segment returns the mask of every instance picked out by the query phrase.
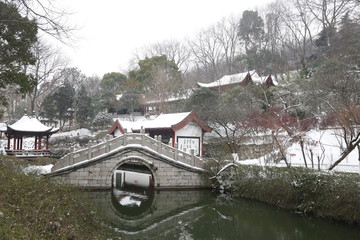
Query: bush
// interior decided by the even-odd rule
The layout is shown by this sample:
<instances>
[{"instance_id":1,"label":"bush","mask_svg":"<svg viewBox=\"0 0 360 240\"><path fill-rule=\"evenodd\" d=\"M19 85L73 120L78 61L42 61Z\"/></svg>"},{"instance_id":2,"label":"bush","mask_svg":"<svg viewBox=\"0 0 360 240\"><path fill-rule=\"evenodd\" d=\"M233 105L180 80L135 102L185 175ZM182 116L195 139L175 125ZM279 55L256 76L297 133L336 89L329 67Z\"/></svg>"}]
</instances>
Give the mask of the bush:
<instances>
[{"instance_id":1,"label":"bush","mask_svg":"<svg viewBox=\"0 0 360 240\"><path fill-rule=\"evenodd\" d=\"M79 148L83 148L87 147L89 142L91 141L95 141L95 138L90 136L57 136L59 137L54 137L50 138L51 151L52 155L57 157L61 157L65 155L70 152L71 147Z\"/></svg>"},{"instance_id":2,"label":"bush","mask_svg":"<svg viewBox=\"0 0 360 240\"><path fill-rule=\"evenodd\" d=\"M6 160L0 156L0 239L104 239L107 231L103 226L98 216L88 202L87 204L83 197L76 188L70 186L57 184L50 179L45 177L34 175L26 175L21 172L21 167L12 160Z\"/></svg>"},{"instance_id":3,"label":"bush","mask_svg":"<svg viewBox=\"0 0 360 240\"><path fill-rule=\"evenodd\" d=\"M237 172L231 176L233 179L231 186L231 191L238 196L248 198L255 199L276 205L283 208L292 209L306 214L323 217L327 217L352 223L360 224L360 176L357 174L335 174L303 168L283 168L271 167L249 166L240 166L234 170ZM226 173L220 178L226 178Z\"/></svg>"}]
</instances>

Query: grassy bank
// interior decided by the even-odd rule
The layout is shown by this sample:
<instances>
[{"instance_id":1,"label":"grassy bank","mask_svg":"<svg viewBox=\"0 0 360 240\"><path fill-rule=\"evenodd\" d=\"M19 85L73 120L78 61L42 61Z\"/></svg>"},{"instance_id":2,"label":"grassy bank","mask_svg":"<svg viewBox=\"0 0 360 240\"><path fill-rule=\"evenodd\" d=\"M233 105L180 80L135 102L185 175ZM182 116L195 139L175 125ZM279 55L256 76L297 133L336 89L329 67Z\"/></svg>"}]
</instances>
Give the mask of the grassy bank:
<instances>
[{"instance_id":1,"label":"grassy bank","mask_svg":"<svg viewBox=\"0 0 360 240\"><path fill-rule=\"evenodd\" d=\"M101 223L101 221L91 207L82 197L79 191L73 187L55 183L50 179L45 177L34 175L25 175L21 170L24 160L14 159L10 159L0 156L0 239L106 239L106 228Z\"/></svg>"},{"instance_id":2,"label":"grassy bank","mask_svg":"<svg viewBox=\"0 0 360 240\"><path fill-rule=\"evenodd\" d=\"M221 177L223 182L227 182L234 194L240 197L255 199L276 205L282 208L291 209L307 215L330 218L360 225L360 174L333 174L302 168L284 168L251 166L238 166L230 176L228 173Z\"/></svg>"}]
</instances>

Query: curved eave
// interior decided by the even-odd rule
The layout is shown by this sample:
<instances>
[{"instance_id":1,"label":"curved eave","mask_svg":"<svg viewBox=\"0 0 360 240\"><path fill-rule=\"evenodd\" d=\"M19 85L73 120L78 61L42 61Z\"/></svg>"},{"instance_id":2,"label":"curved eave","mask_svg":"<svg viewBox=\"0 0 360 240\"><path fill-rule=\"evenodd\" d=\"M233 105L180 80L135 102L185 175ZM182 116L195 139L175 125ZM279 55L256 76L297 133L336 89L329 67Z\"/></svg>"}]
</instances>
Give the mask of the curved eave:
<instances>
[{"instance_id":1,"label":"curved eave","mask_svg":"<svg viewBox=\"0 0 360 240\"><path fill-rule=\"evenodd\" d=\"M189 123L194 120L203 130L203 131L207 132L211 132L212 130L212 128L208 127L196 114L195 112L191 112L189 115L180 122L176 124L171 126L171 128L175 131L177 131L181 129L187 125Z\"/></svg>"},{"instance_id":2,"label":"curved eave","mask_svg":"<svg viewBox=\"0 0 360 240\"><path fill-rule=\"evenodd\" d=\"M9 126L8 127L6 133L17 133L23 135L44 135L51 134L55 133L50 131L54 128L47 129L49 130L41 131L32 131L22 130L14 129ZM56 133L58 131L57 129Z\"/></svg>"},{"instance_id":3,"label":"curved eave","mask_svg":"<svg viewBox=\"0 0 360 240\"><path fill-rule=\"evenodd\" d=\"M60 129L61 128L52 128L50 131L51 134L57 133Z\"/></svg>"}]
</instances>

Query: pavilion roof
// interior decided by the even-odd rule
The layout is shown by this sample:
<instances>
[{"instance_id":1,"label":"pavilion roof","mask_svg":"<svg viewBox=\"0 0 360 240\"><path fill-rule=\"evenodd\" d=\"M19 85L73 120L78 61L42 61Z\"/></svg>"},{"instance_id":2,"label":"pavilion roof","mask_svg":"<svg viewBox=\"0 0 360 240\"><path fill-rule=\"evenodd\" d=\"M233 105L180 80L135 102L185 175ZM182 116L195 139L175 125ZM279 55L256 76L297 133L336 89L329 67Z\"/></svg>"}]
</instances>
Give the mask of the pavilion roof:
<instances>
[{"instance_id":1,"label":"pavilion roof","mask_svg":"<svg viewBox=\"0 0 360 240\"><path fill-rule=\"evenodd\" d=\"M50 127L46 126L39 121L36 117L32 117L27 115L25 115L18 120L18 121L13 124L7 126L8 130L11 130L21 132L31 132L40 133L51 132L55 132L59 129L53 129L53 127Z\"/></svg>"}]
</instances>

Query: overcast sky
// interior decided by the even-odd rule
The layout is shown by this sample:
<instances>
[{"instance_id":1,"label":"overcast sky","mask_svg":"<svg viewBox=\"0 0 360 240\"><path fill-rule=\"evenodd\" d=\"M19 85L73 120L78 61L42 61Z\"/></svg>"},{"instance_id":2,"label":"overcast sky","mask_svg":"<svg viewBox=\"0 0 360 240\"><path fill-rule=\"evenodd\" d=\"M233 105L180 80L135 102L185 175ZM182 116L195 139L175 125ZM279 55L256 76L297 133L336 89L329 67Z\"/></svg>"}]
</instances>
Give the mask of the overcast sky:
<instances>
[{"instance_id":1,"label":"overcast sky","mask_svg":"<svg viewBox=\"0 0 360 240\"><path fill-rule=\"evenodd\" d=\"M58 0L60 6L69 12L73 13L69 18L68 22L81 28L74 33L77 39L73 47L63 47L70 62L70 67L77 67L88 76L96 75L100 77L109 72L124 72L128 69L129 63L135 50L154 43L175 39L180 41L197 33L226 17L232 16L238 16L245 10L252 10L261 9L274 0L254 0L250 1L238 0L183 0L179 1L165 0L70 0Z\"/></svg>"}]
</instances>

